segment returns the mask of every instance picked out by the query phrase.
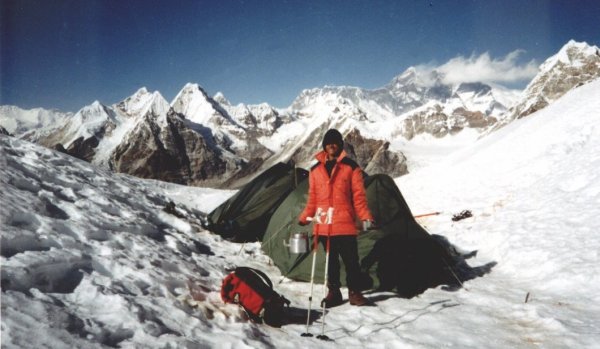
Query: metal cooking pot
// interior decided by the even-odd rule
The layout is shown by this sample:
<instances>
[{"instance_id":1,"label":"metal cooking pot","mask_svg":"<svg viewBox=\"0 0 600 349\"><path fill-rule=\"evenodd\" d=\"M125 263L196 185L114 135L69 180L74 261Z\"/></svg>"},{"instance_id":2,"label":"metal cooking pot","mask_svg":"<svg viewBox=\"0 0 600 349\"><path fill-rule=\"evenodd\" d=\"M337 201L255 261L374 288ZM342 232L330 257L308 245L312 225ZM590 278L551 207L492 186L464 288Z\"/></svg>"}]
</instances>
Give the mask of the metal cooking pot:
<instances>
[{"instance_id":1,"label":"metal cooking pot","mask_svg":"<svg viewBox=\"0 0 600 349\"><path fill-rule=\"evenodd\" d=\"M293 233L289 240L288 244L284 239L284 246L289 247L290 253L295 254L299 254L308 252L308 244L309 246L308 237L308 232L300 232L298 233Z\"/></svg>"}]
</instances>

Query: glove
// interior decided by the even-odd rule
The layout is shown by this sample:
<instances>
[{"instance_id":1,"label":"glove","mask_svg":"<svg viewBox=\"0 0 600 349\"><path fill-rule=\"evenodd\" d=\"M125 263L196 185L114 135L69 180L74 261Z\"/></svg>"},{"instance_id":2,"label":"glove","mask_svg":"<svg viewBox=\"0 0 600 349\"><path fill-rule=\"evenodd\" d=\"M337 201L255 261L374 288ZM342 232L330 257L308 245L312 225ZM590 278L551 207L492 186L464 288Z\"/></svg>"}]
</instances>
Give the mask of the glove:
<instances>
[{"instance_id":1,"label":"glove","mask_svg":"<svg viewBox=\"0 0 600 349\"><path fill-rule=\"evenodd\" d=\"M363 220L362 223L362 231L365 232L374 228L374 222L370 220Z\"/></svg>"},{"instance_id":2,"label":"glove","mask_svg":"<svg viewBox=\"0 0 600 349\"><path fill-rule=\"evenodd\" d=\"M298 225L303 226L305 226L309 224L310 223L306 221L302 222L304 221L298 221Z\"/></svg>"}]
</instances>

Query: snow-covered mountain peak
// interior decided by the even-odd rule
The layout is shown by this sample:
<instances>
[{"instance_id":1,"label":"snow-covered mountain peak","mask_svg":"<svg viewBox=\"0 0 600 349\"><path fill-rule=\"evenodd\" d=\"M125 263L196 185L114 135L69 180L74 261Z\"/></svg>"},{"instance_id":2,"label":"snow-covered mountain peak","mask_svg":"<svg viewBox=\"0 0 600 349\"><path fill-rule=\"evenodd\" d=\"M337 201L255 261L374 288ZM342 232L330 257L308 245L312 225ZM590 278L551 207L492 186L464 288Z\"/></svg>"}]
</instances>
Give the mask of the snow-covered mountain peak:
<instances>
[{"instance_id":1,"label":"snow-covered mountain peak","mask_svg":"<svg viewBox=\"0 0 600 349\"><path fill-rule=\"evenodd\" d=\"M388 85L389 88L400 88L408 84L415 84L418 78L418 73L416 68L411 66L411 67L407 68L404 72L397 76L393 78L391 82Z\"/></svg>"},{"instance_id":2,"label":"snow-covered mountain peak","mask_svg":"<svg viewBox=\"0 0 600 349\"><path fill-rule=\"evenodd\" d=\"M54 110L48 110L41 108L36 108L27 110L11 105L0 106L0 126L4 127L8 132L17 136L21 135L31 130L43 128L60 124L72 117L74 113L65 113Z\"/></svg>"},{"instance_id":3,"label":"snow-covered mountain peak","mask_svg":"<svg viewBox=\"0 0 600 349\"><path fill-rule=\"evenodd\" d=\"M206 91L199 85L199 84L190 82L185 85L174 99L172 103L171 104L175 103L178 99L184 95L190 95L195 98L201 98L207 100L211 99L210 98L210 97Z\"/></svg>"},{"instance_id":4,"label":"snow-covered mountain peak","mask_svg":"<svg viewBox=\"0 0 600 349\"><path fill-rule=\"evenodd\" d=\"M146 87L141 87L133 94L124 100L134 103L133 102L139 101L143 99L148 95L150 94L150 93Z\"/></svg>"},{"instance_id":5,"label":"snow-covered mountain peak","mask_svg":"<svg viewBox=\"0 0 600 349\"><path fill-rule=\"evenodd\" d=\"M106 108L103 104L96 100L92 104L85 106L78 111L75 115L74 118L81 117L82 119L86 119L95 118L99 116L107 115Z\"/></svg>"},{"instance_id":6,"label":"snow-covered mountain peak","mask_svg":"<svg viewBox=\"0 0 600 349\"><path fill-rule=\"evenodd\" d=\"M396 90L404 90L417 88L422 89L442 84L442 74L436 70L422 70L412 66L408 68L401 74L392 79L385 87L393 91Z\"/></svg>"},{"instance_id":7,"label":"snow-covered mountain peak","mask_svg":"<svg viewBox=\"0 0 600 349\"><path fill-rule=\"evenodd\" d=\"M213 100L220 104L224 106L231 106L231 102L226 98L222 92L218 92L213 96Z\"/></svg>"},{"instance_id":8,"label":"snow-covered mountain peak","mask_svg":"<svg viewBox=\"0 0 600 349\"><path fill-rule=\"evenodd\" d=\"M397 77L400 79L405 79L409 78L414 77L417 75L417 71L416 67L412 66L410 66L400 75Z\"/></svg>"},{"instance_id":9,"label":"snow-covered mountain peak","mask_svg":"<svg viewBox=\"0 0 600 349\"><path fill-rule=\"evenodd\" d=\"M174 99L171 105L174 111L183 115L193 122L206 125L214 115L220 114L215 107L215 103L201 87L197 84L187 83Z\"/></svg>"},{"instance_id":10,"label":"snow-covered mountain peak","mask_svg":"<svg viewBox=\"0 0 600 349\"><path fill-rule=\"evenodd\" d=\"M597 46L591 46L584 42L576 42L572 40L563 46L559 52L545 61L540 67L539 72L528 85L522 96L522 100L512 108L512 113L500 127L514 119L524 117L537 111L545 107L550 103L556 100L575 87L588 83L600 77L600 51Z\"/></svg>"},{"instance_id":11,"label":"snow-covered mountain peak","mask_svg":"<svg viewBox=\"0 0 600 349\"><path fill-rule=\"evenodd\" d=\"M571 40L562 47L558 53L548 59L541 65L540 70L542 72L550 70L559 63L566 65L577 66L584 64L584 61L590 56L600 56L599 50L597 46L589 45L585 42L578 42Z\"/></svg>"},{"instance_id":12,"label":"snow-covered mountain peak","mask_svg":"<svg viewBox=\"0 0 600 349\"><path fill-rule=\"evenodd\" d=\"M322 105L334 106L338 104L346 104L347 102L343 96L345 91L352 89L352 87L330 86L325 86L321 88L304 89L298 97L294 101L292 104L293 109L299 110L316 103Z\"/></svg>"},{"instance_id":13,"label":"snow-covered mountain peak","mask_svg":"<svg viewBox=\"0 0 600 349\"><path fill-rule=\"evenodd\" d=\"M114 106L126 115L129 116L143 116L150 112L151 112L156 116L160 116L167 113L170 107L168 103L161 94L157 91L151 93L144 87L142 87L131 96Z\"/></svg>"},{"instance_id":14,"label":"snow-covered mountain peak","mask_svg":"<svg viewBox=\"0 0 600 349\"><path fill-rule=\"evenodd\" d=\"M353 115L357 108L353 102L342 95L345 90L352 89L349 87L325 87L323 88L319 88L304 90L298 98L292 104L295 109L300 112L301 116L321 115L322 116L326 114L335 114L346 111L352 110L348 115Z\"/></svg>"},{"instance_id":15,"label":"snow-covered mountain peak","mask_svg":"<svg viewBox=\"0 0 600 349\"><path fill-rule=\"evenodd\" d=\"M171 108L171 107L168 101L157 91L156 91L152 94L152 98L150 103L149 110L151 110L154 115L162 117L165 117Z\"/></svg>"},{"instance_id":16,"label":"snow-covered mountain peak","mask_svg":"<svg viewBox=\"0 0 600 349\"><path fill-rule=\"evenodd\" d=\"M199 84L195 83L187 82L175 98L174 100L176 100L180 95L185 94L195 94L200 95L204 98L206 99L210 98L206 92Z\"/></svg>"},{"instance_id":17,"label":"snow-covered mountain peak","mask_svg":"<svg viewBox=\"0 0 600 349\"><path fill-rule=\"evenodd\" d=\"M68 147L75 141L80 138L84 140L99 134L103 133L108 123L115 123L113 113L108 110L106 106L102 105L99 101L94 101L93 103L80 109L73 117L69 119L68 126L64 132L64 137L60 142L63 146Z\"/></svg>"},{"instance_id":18,"label":"snow-covered mountain peak","mask_svg":"<svg viewBox=\"0 0 600 349\"><path fill-rule=\"evenodd\" d=\"M199 85L197 83L187 82L182 89L183 90L190 90L201 89Z\"/></svg>"}]
</instances>

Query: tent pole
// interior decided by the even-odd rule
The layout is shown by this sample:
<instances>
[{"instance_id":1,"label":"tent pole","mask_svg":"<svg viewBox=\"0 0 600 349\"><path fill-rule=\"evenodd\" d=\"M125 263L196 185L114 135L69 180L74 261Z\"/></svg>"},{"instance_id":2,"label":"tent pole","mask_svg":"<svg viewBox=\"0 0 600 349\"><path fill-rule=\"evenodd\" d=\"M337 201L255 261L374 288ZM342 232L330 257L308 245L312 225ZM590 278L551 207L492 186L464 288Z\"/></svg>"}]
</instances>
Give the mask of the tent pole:
<instances>
[{"instance_id":1,"label":"tent pole","mask_svg":"<svg viewBox=\"0 0 600 349\"><path fill-rule=\"evenodd\" d=\"M441 258L444 263L448 268L457 282L461 285L461 287L465 289L465 291L469 291L460 280L455 273L452 267L442 258Z\"/></svg>"},{"instance_id":2,"label":"tent pole","mask_svg":"<svg viewBox=\"0 0 600 349\"><path fill-rule=\"evenodd\" d=\"M245 246L245 242L243 242L241 247L237 255L239 256L243 250Z\"/></svg>"},{"instance_id":3,"label":"tent pole","mask_svg":"<svg viewBox=\"0 0 600 349\"><path fill-rule=\"evenodd\" d=\"M295 162L294 165L293 173L294 177L294 188L297 188L298 183L297 182L297 175L296 170L297 168Z\"/></svg>"},{"instance_id":4,"label":"tent pole","mask_svg":"<svg viewBox=\"0 0 600 349\"><path fill-rule=\"evenodd\" d=\"M442 261L450 271L454 278L461 286L461 287L465 289L465 291L469 291L460 280L457 276L453 269L446 261L443 257L439 257ZM431 234L428 230L424 228L425 232L426 231L430 236Z\"/></svg>"}]
</instances>

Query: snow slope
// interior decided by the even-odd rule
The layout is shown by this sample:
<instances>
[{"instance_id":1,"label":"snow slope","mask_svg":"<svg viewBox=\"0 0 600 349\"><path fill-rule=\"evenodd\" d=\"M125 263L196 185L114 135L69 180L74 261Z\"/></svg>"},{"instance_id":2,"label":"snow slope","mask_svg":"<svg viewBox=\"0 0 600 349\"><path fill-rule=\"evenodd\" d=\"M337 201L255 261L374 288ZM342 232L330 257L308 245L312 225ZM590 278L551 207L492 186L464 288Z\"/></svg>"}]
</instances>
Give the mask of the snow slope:
<instances>
[{"instance_id":1,"label":"snow slope","mask_svg":"<svg viewBox=\"0 0 600 349\"><path fill-rule=\"evenodd\" d=\"M515 327L514 335L546 347L598 347L600 343L600 235L600 223L597 218L600 212L600 129L600 79L572 91L553 104L526 119L519 120L481 140L472 147L451 156L441 163L396 180L414 210L440 210L448 213L427 222L431 230L442 232L453 242L466 249L478 249L482 260L498 261L493 273L474 282L469 288L471 292L485 291L489 300L478 309L487 312L498 312L500 326L511 322ZM469 208L476 215L473 219L451 225L447 223L451 214ZM528 291L531 297L527 304L522 304Z\"/></svg>"},{"instance_id":2,"label":"snow slope","mask_svg":"<svg viewBox=\"0 0 600 349\"><path fill-rule=\"evenodd\" d=\"M10 137L0 136L2 316L2 347L9 348L209 348L311 348L315 347L384 348L592 348L600 346L600 260L600 222L600 125L600 80L575 89L545 109L516 122L435 164L396 180L415 214L442 209L444 213L421 221L431 233L442 234L461 249L479 251L468 263L473 266L493 266L490 273L472 280L454 292L436 287L413 299L400 299L389 293L370 293L375 306L358 308L345 304L327 313L325 331L333 342L303 337L309 285L284 279L263 253L257 243L242 245L227 242L199 227L200 216L228 198L234 192L183 187L111 173L65 155ZM218 291L228 269L238 265L257 267L268 273L276 283L276 289L292 301L291 322L279 329L249 323L236 306L222 304ZM452 223L451 215L467 208L473 211L475 217ZM170 200L176 202L181 219L162 210ZM200 302L191 301L186 285L190 279ZM319 334L322 320L319 316L310 329ZM315 300L323 296L322 286L317 286Z\"/></svg>"}]
</instances>

